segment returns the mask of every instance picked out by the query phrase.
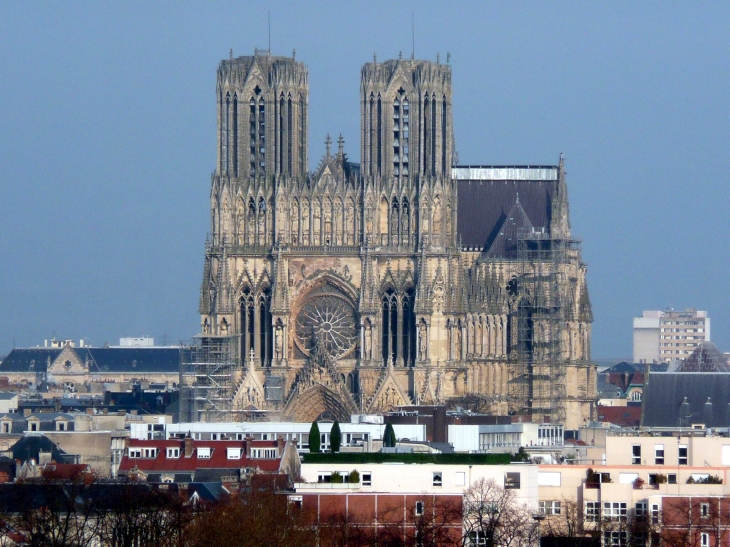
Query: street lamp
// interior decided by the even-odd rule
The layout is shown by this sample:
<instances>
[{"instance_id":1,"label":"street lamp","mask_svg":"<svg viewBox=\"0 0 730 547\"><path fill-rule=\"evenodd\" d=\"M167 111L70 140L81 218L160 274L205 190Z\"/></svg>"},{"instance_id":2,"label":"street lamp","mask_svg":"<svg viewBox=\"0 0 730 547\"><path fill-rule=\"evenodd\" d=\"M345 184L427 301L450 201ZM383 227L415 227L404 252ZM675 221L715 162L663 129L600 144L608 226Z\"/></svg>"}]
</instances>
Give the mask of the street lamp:
<instances>
[{"instance_id":1,"label":"street lamp","mask_svg":"<svg viewBox=\"0 0 730 547\"><path fill-rule=\"evenodd\" d=\"M540 513L533 515L532 518L537 524L537 531L538 547L540 547L541 543L541 533L540 526L542 521L547 517L543 514L538 514Z\"/></svg>"}]
</instances>

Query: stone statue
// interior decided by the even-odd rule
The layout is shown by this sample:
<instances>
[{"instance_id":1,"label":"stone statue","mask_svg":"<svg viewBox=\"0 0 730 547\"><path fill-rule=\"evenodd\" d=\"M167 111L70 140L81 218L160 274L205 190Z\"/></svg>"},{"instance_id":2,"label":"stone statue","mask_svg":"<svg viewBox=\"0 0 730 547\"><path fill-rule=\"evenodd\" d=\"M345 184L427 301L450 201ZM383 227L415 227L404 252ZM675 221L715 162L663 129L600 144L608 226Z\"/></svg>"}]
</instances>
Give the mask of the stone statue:
<instances>
[{"instance_id":1,"label":"stone statue","mask_svg":"<svg viewBox=\"0 0 730 547\"><path fill-rule=\"evenodd\" d=\"M367 360L372 358L371 354L372 340L372 333L370 324L366 322L364 329L364 358Z\"/></svg>"},{"instance_id":2,"label":"stone statue","mask_svg":"<svg viewBox=\"0 0 730 547\"><path fill-rule=\"evenodd\" d=\"M278 362L283 358L283 330L281 325L277 325L275 331L275 357Z\"/></svg>"},{"instance_id":3,"label":"stone statue","mask_svg":"<svg viewBox=\"0 0 730 547\"><path fill-rule=\"evenodd\" d=\"M427 331L425 323L421 322L419 325L419 359L424 362L427 358Z\"/></svg>"}]
</instances>

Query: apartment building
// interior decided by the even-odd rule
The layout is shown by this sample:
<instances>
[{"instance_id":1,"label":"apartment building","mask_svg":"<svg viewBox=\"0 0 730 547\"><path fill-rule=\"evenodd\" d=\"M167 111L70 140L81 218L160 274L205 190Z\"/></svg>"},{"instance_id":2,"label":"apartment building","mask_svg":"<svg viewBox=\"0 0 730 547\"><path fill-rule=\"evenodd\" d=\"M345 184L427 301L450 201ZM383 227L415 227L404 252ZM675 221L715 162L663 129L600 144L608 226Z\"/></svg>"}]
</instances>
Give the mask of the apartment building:
<instances>
[{"instance_id":1,"label":"apartment building","mask_svg":"<svg viewBox=\"0 0 730 547\"><path fill-rule=\"evenodd\" d=\"M633 361L639 363L647 363L666 362L676 359L683 359L689 356L701 342L710 340L710 319L707 312L690 308L680 311L669 309L665 311L652 310L643 312L641 317L633 318Z\"/></svg>"}]
</instances>

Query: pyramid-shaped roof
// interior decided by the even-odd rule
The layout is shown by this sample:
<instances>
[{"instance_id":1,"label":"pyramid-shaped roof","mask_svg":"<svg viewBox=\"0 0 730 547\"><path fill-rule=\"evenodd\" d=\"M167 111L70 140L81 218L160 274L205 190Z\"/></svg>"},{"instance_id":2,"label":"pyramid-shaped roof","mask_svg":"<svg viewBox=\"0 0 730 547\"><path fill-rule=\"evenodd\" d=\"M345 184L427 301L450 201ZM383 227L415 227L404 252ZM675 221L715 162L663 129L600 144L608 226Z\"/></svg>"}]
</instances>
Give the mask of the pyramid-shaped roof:
<instances>
[{"instance_id":1,"label":"pyramid-shaped roof","mask_svg":"<svg viewBox=\"0 0 730 547\"><path fill-rule=\"evenodd\" d=\"M519 236L523 234L532 232L534 230L533 225L527 215L519 201L519 196L517 196L516 201L506 217L497 235L488 251L487 256L491 258L503 257L508 258L515 258L517 255L517 245Z\"/></svg>"},{"instance_id":2,"label":"pyramid-shaped roof","mask_svg":"<svg viewBox=\"0 0 730 547\"><path fill-rule=\"evenodd\" d=\"M698 345L694 351L681 365L676 372L730 372L730 367L727 362L713 342L705 341Z\"/></svg>"}]
</instances>

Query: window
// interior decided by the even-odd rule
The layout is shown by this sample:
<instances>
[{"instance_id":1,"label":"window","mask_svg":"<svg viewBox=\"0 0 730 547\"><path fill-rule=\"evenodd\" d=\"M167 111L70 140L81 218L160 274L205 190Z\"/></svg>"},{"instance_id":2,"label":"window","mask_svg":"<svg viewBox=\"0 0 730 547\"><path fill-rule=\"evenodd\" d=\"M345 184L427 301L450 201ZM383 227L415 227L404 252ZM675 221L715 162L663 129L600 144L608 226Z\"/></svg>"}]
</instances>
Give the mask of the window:
<instances>
[{"instance_id":1,"label":"window","mask_svg":"<svg viewBox=\"0 0 730 547\"><path fill-rule=\"evenodd\" d=\"M632 445L632 464L635 465L641 465L641 445Z\"/></svg>"},{"instance_id":2,"label":"window","mask_svg":"<svg viewBox=\"0 0 730 547\"><path fill-rule=\"evenodd\" d=\"M707 533L701 533L701 537L700 535L701 541L701 547L709 547L709 534Z\"/></svg>"},{"instance_id":3,"label":"window","mask_svg":"<svg viewBox=\"0 0 730 547\"><path fill-rule=\"evenodd\" d=\"M469 533L467 546L468 545L471 547L479 547L486 546L491 544L490 538L491 534L489 532L478 530Z\"/></svg>"},{"instance_id":4,"label":"window","mask_svg":"<svg viewBox=\"0 0 730 547\"><path fill-rule=\"evenodd\" d=\"M509 472L505 474L505 478L504 489L520 489L520 472Z\"/></svg>"},{"instance_id":5,"label":"window","mask_svg":"<svg viewBox=\"0 0 730 547\"><path fill-rule=\"evenodd\" d=\"M251 459L276 459L277 455L276 453L276 449L272 448L268 449L254 448L256 449L251 449ZM238 459L236 458L229 458L230 459Z\"/></svg>"},{"instance_id":6,"label":"window","mask_svg":"<svg viewBox=\"0 0 730 547\"><path fill-rule=\"evenodd\" d=\"M432 478L432 485L436 487L441 487L442 485L442 473L440 472L434 472Z\"/></svg>"},{"instance_id":7,"label":"window","mask_svg":"<svg viewBox=\"0 0 730 547\"><path fill-rule=\"evenodd\" d=\"M634 514L637 520L643 520L647 513L647 502L635 502Z\"/></svg>"},{"instance_id":8,"label":"window","mask_svg":"<svg viewBox=\"0 0 730 547\"><path fill-rule=\"evenodd\" d=\"M140 458L142 457L142 453L141 449L137 448L129 448L128 451L128 457L131 458Z\"/></svg>"},{"instance_id":9,"label":"window","mask_svg":"<svg viewBox=\"0 0 730 547\"><path fill-rule=\"evenodd\" d=\"M701 518L708 518L709 516L709 503L701 503L700 506L700 512Z\"/></svg>"},{"instance_id":10,"label":"window","mask_svg":"<svg viewBox=\"0 0 730 547\"><path fill-rule=\"evenodd\" d=\"M603 517L608 520L618 520L625 521L627 514L627 503L623 502L603 502Z\"/></svg>"},{"instance_id":11,"label":"window","mask_svg":"<svg viewBox=\"0 0 730 547\"><path fill-rule=\"evenodd\" d=\"M176 459L180 457L180 449L177 447L168 447L166 451L166 457L172 459Z\"/></svg>"},{"instance_id":12,"label":"window","mask_svg":"<svg viewBox=\"0 0 730 547\"><path fill-rule=\"evenodd\" d=\"M538 501L538 513L545 515L561 515L561 501Z\"/></svg>"},{"instance_id":13,"label":"window","mask_svg":"<svg viewBox=\"0 0 730 547\"><path fill-rule=\"evenodd\" d=\"M652 524L659 524L659 508L658 504L653 504L651 507L651 520Z\"/></svg>"},{"instance_id":14,"label":"window","mask_svg":"<svg viewBox=\"0 0 730 547\"><path fill-rule=\"evenodd\" d=\"M372 476L371 472L363 472L361 476L361 482L362 486L371 486L372 482Z\"/></svg>"},{"instance_id":15,"label":"window","mask_svg":"<svg viewBox=\"0 0 730 547\"><path fill-rule=\"evenodd\" d=\"M197 449L197 455L198 459L210 459L211 457L212 451L210 447L201 447Z\"/></svg>"},{"instance_id":16,"label":"window","mask_svg":"<svg viewBox=\"0 0 730 547\"><path fill-rule=\"evenodd\" d=\"M662 444L658 444L660 445L655 445L655 464L658 465L663 465L664 463L664 445Z\"/></svg>"},{"instance_id":17,"label":"window","mask_svg":"<svg viewBox=\"0 0 730 547\"><path fill-rule=\"evenodd\" d=\"M67 423L64 421L58 421L57 424L57 430L60 431L65 431L66 429Z\"/></svg>"},{"instance_id":18,"label":"window","mask_svg":"<svg viewBox=\"0 0 730 547\"><path fill-rule=\"evenodd\" d=\"M417 501L415 504L415 516L422 516L424 513L424 502L422 501Z\"/></svg>"},{"instance_id":19,"label":"window","mask_svg":"<svg viewBox=\"0 0 730 547\"><path fill-rule=\"evenodd\" d=\"M3 428L3 433L10 433L10 424L6 422L5 422L2 424Z\"/></svg>"},{"instance_id":20,"label":"window","mask_svg":"<svg viewBox=\"0 0 730 547\"><path fill-rule=\"evenodd\" d=\"M607 547L621 547L627 545L627 531L604 531L603 538L604 540L603 545Z\"/></svg>"},{"instance_id":21,"label":"window","mask_svg":"<svg viewBox=\"0 0 730 547\"><path fill-rule=\"evenodd\" d=\"M687 445L679 445L678 452L678 465L688 465L688 449Z\"/></svg>"},{"instance_id":22,"label":"window","mask_svg":"<svg viewBox=\"0 0 730 547\"><path fill-rule=\"evenodd\" d=\"M157 449L155 448L144 448L143 451L143 457L146 458L155 458L157 455Z\"/></svg>"},{"instance_id":23,"label":"window","mask_svg":"<svg viewBox=\"0 0 730 547\"><path fill-rule=\"evenodd\" d=\"M30 431L38 431L38 422L37 422L34 421L30 423Z\"/></svg>"},{"instance_id":24,"label":"window","mask_svg":"<svg viewBox=\"0 0 730 547\"><path fill-rule=\"evenodd\" d=\"M228 447L227 450L227 459L231 460L232 459L241 459L242 452L242 448L234 448Z\"/></svg>"},{"instance_id":25,"label":"window","mask_svg":"<svg viewBox=\"0 0 730 547\"><path fill-rule=\"evenodd\" d=\"M586 505L585 517L587 522L596 522L599 520L600 512L600 502L587 502Z\"/></svg>"},{"instance_id":26,"label":"window","mask_svg":"<svg viewBox=\"0 0 730 547\"><path fill-rule=\"evenodd\" d=\"M668 479L668 484L677 484L677 474L675 473L670 473L667 475Z\"/></svg>"}]
</instances>

